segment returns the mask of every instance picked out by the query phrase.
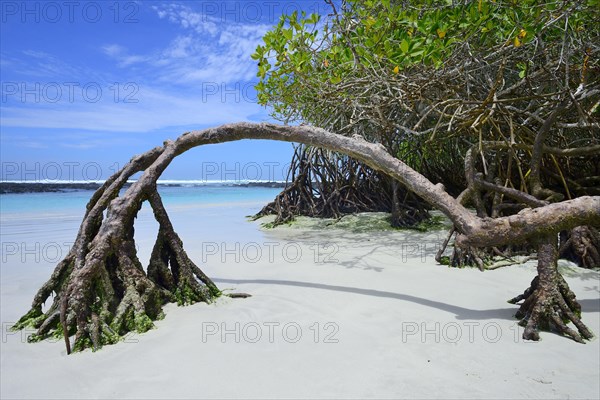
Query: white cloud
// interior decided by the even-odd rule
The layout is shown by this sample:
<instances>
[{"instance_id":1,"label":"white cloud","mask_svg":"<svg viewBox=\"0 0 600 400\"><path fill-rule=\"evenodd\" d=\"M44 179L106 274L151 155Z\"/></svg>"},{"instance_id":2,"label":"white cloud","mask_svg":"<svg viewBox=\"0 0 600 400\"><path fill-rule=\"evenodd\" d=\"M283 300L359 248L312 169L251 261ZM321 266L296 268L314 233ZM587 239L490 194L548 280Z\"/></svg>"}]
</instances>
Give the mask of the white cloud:
<instances>
[{"instance_id":1,"label":"white cloud","mask_svg":"<svg viewBox=\"0 0 600 400\"><path fill-rule=\"evenodd\" d=\"M107 145L106 141L97 139L95 140L82 140L79 137L78 141L73 141L63 142L59 145L64 148L74 149L81 150L87 150L102 147ZM114 143L112 140L111 142L113 145ZM83 134L81 137L85 137Z\"/></svg>"},{"instance_id":2,"label":"white cloud","mask_svg":"<svg viewBox=\"0 0 600 400\"><path fill-rule=\"evenodd\" d=\"M207 33L212 36L216 36L219 31L218 26L218 22L215 18L201 13L195 12L191 9L189 7L177 4L170 4L168 5L163 5L159 7L155 6L152 7L161 19L168 19L170 22L179 24L184 28L191 29L200 34L205 34Z\"/></svg>"},{"instance_id":3,"label":"white cloud","mask_svg":"<svg viewBox=\"0 0 600 400\"><path fill-rule=\"evenodd\" d=\"M166 48L155 50L151 55L132 54L125 48L117 44L105 45L102 49L104 53L115 59L120 67L139 66L144 65L146 76L154 76L158 82L182 85L199 84L210 82L227 83L252 81L256 74L256 64L250 56L262 41L262 36L269 30L269 25L237 22L222 22L214 17L197 12L184 5L171 4L152 7L160 18L180 26L184 32L175 37Z\"/></svg>"},{"instance_id":4,"label":"white cloud","mask_svg":"<svg viewBox=\"0 0 600 400\"><path fill-rule=\"evenodd\" d=\"M29 58L22 63L29 75L68 76L64 81L96 82L102 86L102 99L96 103L85 102L81 97L82 87L75 88L75 101L70 101L66 91L59 102L53 103L24 103L16 96L3 106L0 124L7 127L72 129L112 132L147 132L172 127L177 135L181 126L197 126L218 125L226 122L256 120L254 116L268 118L265 110L246 97L253 94L252 84L256 71L255 61L249 58L269 26L235 22L225 24L193 11L187 6L171 5L154 7L158 17L182 27L165 47L142 53L138 50L118 43L107 43L99 49L122 69L71 67L60 59L42 52L28 51L23 54ZM133 80L139 89L134 97L139 103L123 103L124 98L131 93L123 84ZM82 149L98 145L88 141L70 145ZM118 102L114 101L114 82L121 82ZM33 147L37 144L32 142L24 144Z\"/></svg>"},{"instance_id":5,"label":"white cloud","mask_svg":"<svg viewBox=\"0 0 600 400\"><path fill-rule=\"evenodd\" d=\"M201 93L175 95L165 91L141 87L138 97L139 103L114 103L111 98L104 98L98 103L77 102L72 104L67 102L52 104L42 103L27 107L3 106L0 124L5 127L76 129L96 131L129 132L148 132L168 127L197 126L217 125L233 121L249 121L261 109L248 99L231 97L223 98L220 94L208 95Z\"/></svg>"},{"instance_id":6,"label":"white cloud","mask_svg":"<svg viewBox=\"0 0 600 400\"><path fill-rule=\"evenodd\" d=\"M101 48L104 52L104 53L112 57L116 57L122 55L126 50L124 47L117 44L112 44L110 45L106 45Z\"/></svg>"},{"instance_id":7,"label":"white cloud","mask_svg":"<svg viewBox=\"0 0 600 400\"><path fill-rule=\"evenodd\" d=\"M50 147L38 138L33 138L25 133L21 133L17 135L11 135L1 134L0 138L3 142L10 143L15 146L27 148L32 149L44 149Z\"/></svg>"},{"instance_id":8,"label":"white cloud","mask_svg":"<svg viewBox=\"0 0 600 400\"><path fill-rule=\"evenodd\" d=\"M19 75L26 76L30 79L33 78L48 78L57 79L68 78L73 81L73 77L78 77L87 74L89 77L91 72L83 68L74 66L55 56L45 52L33 50L24 50L20 53L25 57L16 57L11 60L11 69L17 72Z\"/></svg>"},{"instance_id":9,"label":"white cloud","mask_svg":"<svg viewBox=\"0 0 600 400\"><path fill-rule=\"evenodd\" d=\"M110 44L102 47L102 51L107 55L117 61L119 67L126 67L138 63L142 63L151 60L151 58L147 56L139 55L133 55L129 54L127 49L121 45L115 44Z\"/></svg>"},{"instance_id":10,"label":"white cloud","mask_svg":"<svg viewBox=\"0 0 600 400\"><path fill-rule=\"evenodd\" d=\"M45 149L49 147L48 145L36 140L26 140L22 141L17 141L17 145L18 145L22 147L34 149Z\"/></svg>"},{"instance_id":11,"label":"white cloud","mask_svg":"<svg viewBox=\"0 0 600 400\"><path fill-rule=\"evenodd\" d=\"M191 56L195 51L196 46L194 42L194 38L191 36L179 36L174 39L170 45L163 53L163 58L167 59L174 58L183 58Z\"/></svg>"}]
</instances>

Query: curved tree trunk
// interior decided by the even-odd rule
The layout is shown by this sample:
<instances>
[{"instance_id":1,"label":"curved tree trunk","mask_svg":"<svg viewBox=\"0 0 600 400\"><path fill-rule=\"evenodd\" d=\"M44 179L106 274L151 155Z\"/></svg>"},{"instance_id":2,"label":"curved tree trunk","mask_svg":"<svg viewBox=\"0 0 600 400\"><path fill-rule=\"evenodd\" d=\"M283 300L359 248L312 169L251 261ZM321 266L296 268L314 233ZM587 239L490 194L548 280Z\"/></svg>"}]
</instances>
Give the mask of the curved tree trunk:
<instances>
[{"instance_id":1,"label":"curved tree trunk","mask_svg":"<svg viewBox=\"0 0 600 400\"><path fill-rule=\"evenodd\" d=\"M600 197L584 197L522 211L515 215L493 219L477 217L446 192L441 185L435 185L402 162L388 154L382 145L337 135L315 127L303 126L296 127L265 124L237 123L204 130L185 133L175 141L167 141L160 147L134 158L95 192L89 203L73 248L34 297L31 310L14 326L15 330L30 326L37 328L34 340L52 335L64 337L68 353L74 335L74 351L90 347L96 349L105 344L114 343L129 331L143 332L153 327L152 321L160 317L163 303L171 301L186 304L201 301L210 302L221 294L217 287L186 255L182 242L173 229L156 188L156 181L175 157L196 146L245 139L267 139L304 143L344 153L398 180L408 189L446 214L453 222L458 235L456 241L465 246L481 247L520 242L541 234L548 237L560 231L582 225L600 226ZM160 227L147 273L137 258L133 235L135 218L144 201L149 201ZM562 283L540 267L540 287L555 294ZM140 178L121 195L120 191L131 175L144 170ZM42 305L54 291L54 303L43 313ZM528 333L528 338L537 339L536 335ZM529 332L538 328L532 323Z\"/></svg>"}]
</instances>

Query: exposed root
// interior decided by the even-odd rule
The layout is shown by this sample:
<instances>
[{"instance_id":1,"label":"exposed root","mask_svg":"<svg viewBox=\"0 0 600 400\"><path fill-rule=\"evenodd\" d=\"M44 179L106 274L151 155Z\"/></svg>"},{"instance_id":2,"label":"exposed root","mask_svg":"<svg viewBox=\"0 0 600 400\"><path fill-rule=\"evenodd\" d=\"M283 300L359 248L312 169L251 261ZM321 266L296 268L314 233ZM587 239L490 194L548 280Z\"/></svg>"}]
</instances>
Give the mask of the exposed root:
<instances>
[{"instance_id":1,"label":"exposed root","mask_svg":"<svg viewBox=\"0 0 600 400\"><path fill-rule=\"evenodd\" d=\"M30 311L23 316L19 320L12 328L14 330L19 330L27 328L34 328L38 330L36 333L30 336L29 341L38 341L46 338L51 330L56 328L59 322L61 299L61 294L72 271L74 262L74 255L71 253L58 264L50 278L38 291L34 298ZM56 294L50 307L44 314L42 311L42 306L53 293Z\"/></svg>"},{"instance_id":2,"label":"exposed root","mask_svg":"<svg viewBox=\"0 0 600 400\"><path fill-rule=\"evenodd\" d=\"M493 270L509 266L518 265L523 264L531 260L537 259L537 256L524 256L519 259L506 257L500 260L494 262L493 264L486 266L486 270Z\"/></svg>"},{"instance_id":3,"label":"exposed root","mask_svg":"<svg viewBox=\"0 0 600 400\"><path fill-rule=\"evenodd\" d=\"M443 255L451 239L456 233L454 226L449 231L441 246L436 253L435 260L439 263L460 268L477 266L480 271L489 270L494 270L502 267L524 263L538 257L531 254L530 246L526 244L522 244L517 246L487 247L482 248L470 246L455 242L451 256L449 257Z\"/></svg>"},{"instance_id":4,"label":"exposed root","mask_svg":"<svg viewBox=\"0 0 600 400\"><path fill-rule=\"evenodd\" d=\"M577 263L580 267L589 269L596 268L600 268L600 232L595 228L591 226L580 226L573 229L569 232L564 232L561 236L561 244L559 252L561 258L567 259Z\"/></svg>"},{"instance_id":5,"label":"exposed root","mask_svg":"<svg viewBox=\"0 0 600 400\"><path fill-rule=\"evenodd\" d=\"M409 192L395 180L374 170L351 158L340 154L313 147L298 146L293 156L286 188L280 193L254 217L258 218L267 215L276 215L274 224L287 223L299 215L326 218L339 218L347 214L361 212L392 212L391 222L394 227L409 227L414 226L430 217L424 202Z\"/></svg>"},{"instance_id":6,"label":"exposed root","mask_svg":"<svg viewBox=\"0 0 600 400\"><path fill-rule=\"evenodd\" d=\"M148 198L154 212L155 217L160 226L158 236L152 254L148 273L151 278L173 294L178 304L183 305L198 302L211 302L213 298L220 296L221 292L210 278L201 271L188 256L183 247L183 243L175 231L169 219L161 199L157 191L153 191Z\"/></svg>"},{"instance_id":7,"label":"exposed root","mask_svg":"<svg viewBox=\"0 0 600 400\"><path fill-rule=\"evenodd\" d=\"M88 348L98 349L107 344L113 344L129 332L143 333L153 327L152 321L160 318L163 303L169 299L158 286L148 278L136 255L134 241L129 238L122 238L118 245L101 247L92 251L88 256L84 267L75 271L67 288L63 302L61 313L61 324L64 330L65 342L69 351L69 337L75 334L73 350L78 351ZM118 238L111 243L119 242Z\"/></svg>"},{"instance_id":8,"label":"exposed root","mask_svg":"<svg viewBox=\"0 0 600 400\"><path fill-rule=\"evenodd\" d=\"M155 186L150 191L134 197L116 197L129 176L159 155L158 151L134 160L105 183L94 195L88 206L77 240L70 253L57 266L51 277L40 289L34 299L31 310L12 327L16 330L30 327L38 330L30 336L29 341L38 341L49 337L64 338L67 352L78 351L88 348L96 350L107 344L116 343L130 332L143 333L154 327L153 321L162 317L162 307L165 302L176 301L180 304L189 304L197 302L210 302L221 294L216 286L189 258L183 248L182 242L174 231ZM160 227L147 274L137 257L133 235L133 223L144 199L149 199ZM46 312L42 312L42 306L52 293L56 294L52 303ZM103 212L108 209L108 218L103 222Z\"/></svg>"},{"instance_id":9,"label":"exposed root","mask_svg":"<svg viewBox=\"0 0 600 400\"><path fill-rule=\"evenodd\" d=\"M549 291L540 287L538 276L533 280L530 287L522 294L508 301L509 303L514 304L524 300L515 316L521 320L519 324L525 327L523 339L536 341L540 339L539 330L553 331L567 336L580 343L584 343L584 339L590 339L594 336L581 320L581 307L576 300L574 293L570 289L560 274L558 287ZM566 326L570 321L574 324L578 332Z\"/></svg>"},{"instance_id":10,"label":"exposed root","mask_svg":"<svg viewBox=\"0 0 600 400\"><path fill-rule=\"evenodd\" d=\"M509 303L514 304L523 301L515 316L521 320L519 324L525 327L523 339L536 341L540 339L539 330L552 331L571 338L580 343L584 343L584 339L590 339L594 336L581 320L581 307L573 293L564 279L558 272L556 266L556 246L551 239L549 243L541 244L538 251L538 274L532 282L530 287L522 294L510 300ZM577 329L576 331L568 326L569 321L573 323Z\"/></svg>"},{"instance_id":11,"label":"exposed root","mask_svg":"<svg viewBox=\"0 0 600 400\"><path fill-rule=\"evenodd\" d=\"M455 242L453 252L450 258L450 266L461 268L467 266L477 266L480 271L484 271L491 258L490 254L487 253L485 249L483 249L467 246L464 247Z\"/></svg>"}]
</instances>

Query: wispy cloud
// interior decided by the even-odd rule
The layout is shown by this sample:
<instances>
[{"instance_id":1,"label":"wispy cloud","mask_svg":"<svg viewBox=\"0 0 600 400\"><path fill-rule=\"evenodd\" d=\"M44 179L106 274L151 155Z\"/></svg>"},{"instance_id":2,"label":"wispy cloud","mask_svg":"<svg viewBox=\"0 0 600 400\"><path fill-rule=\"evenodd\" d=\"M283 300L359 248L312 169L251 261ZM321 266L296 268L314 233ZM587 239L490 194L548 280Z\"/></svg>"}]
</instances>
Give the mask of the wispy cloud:
<instances>
[{"instance_id":1,"label":"wispy cloud","mask_svg":"<svg viewBox=\"0 0 600 400\"><path fill-rule=\"evenodd\" d=\"M136 137L119 135L118 133L111 134L106 132L98 132L87 130L69 130L73 133L63 133L52 130L45 126L42 131L33 136L24 131L17 134L2 135L1 140L2 144L9 144L14 148L33 149L53 149L60 148L84 151L105 148L109 148L117 145L128 146L133 144L139 141Z\"/></svg>"},{"instance_id":2,"label":"wispy cloud","mask_svg":"<svg viewBox=\"0 0 600 400\"><path fill-rule=\"evenodd\" d=\"M81 71L56 57L48 53L34 50L24 50L22 53L25 59L18 60L21 74L33 77L48 77L71 76L77 76L81 75Z\"/></svg>"},{"instance_id":3,"label":"wispy cloud","mask_svg":"<svg viewBox=\"0 0 600 400\"><path fill-rule=\"evenodd\" d=\"M84 150L94 149L107 146L106 140L79 140L81 141L68 142L64 142L60 144L61 147L69 149Z\"/></svg>"},{"instance_id":4,"label":"wispy cloud","mask_svg":"<svg viewBox=\"0 0 600 400\"><path fill-rule=\"evenodd\" d=\"M213 17L195 11L186 5L170 4L152 7L157 16L181 27L183 32L172 40L166 48L154 50L151 54L133 54L121 45L114 43L105 45L102 49L105 54L116 60L119 67L127 67L136 64L144 64L149 74L156 76L159 82L177 84L195 84L205 82L232 82L249 81L256 77L256 64L250 57L268 29L270 25L232 21L225 23Z\"/></svg>"},{"instance_id":5,"label":"wispy cloud","mask_svg":"<svg viewBox=\"0 0 600 400\"><path fill-rule=\"evenodd\" d=\"M208 96L200 90L194 93L179 96L163 90L140 86L138 97L139 103L115 103L110 95L95 103L80 102L76 103L63 102L54 104L45 103L31 104L27 107L13 106L3 107L0 124L7 127L80 129L85 130L124 132L147 132L170 127L174 128L191 125L202 126L221 124L228 121L255 120L258 111L258 118L267 118L260 115L260 109L249 99L229 97L224 99L218 94Z\"/></svg>"},{"instance_id":6,"label":"wispy cloud","mask_svg":"<svg viewBox=\"0 0 600 400\"><path fill-rule=\"evenodd\" d=\"M152 58L148 56L138 55L134 55L130 54L126 48L120 45L116 44L110 44L102 47L102 51L107 55L112 58L116 59L119 67L127 67L134 64L146 62L151 60Z\"/></svg>"},{"instance_id":7,"label":"wispy cloud","mask_svg":"<svg viewBox=\"0 0 600 400\"><path fill-rule=\"evenodd\" d=\"M256 65L250 56L270 26L254 22L234 21L223 22L194 10L186 5L169 4L151 7L157 17L178 27L168 43L159 48L137 47L132 43L107 42L98 49L113 65L100 67L90 64L70 65L60 58L51 54L34 50L23 51L18 58L2 58L3 65L9 64L12 70L20 70L27 79L26 88L34 87L33 81L59 82L64 92L59 102L31 102L31 95L24 99L17 93L4 103L0 123L7 127L75 129L89 131L122 132L148 132L172 127L179 134L177 127L216 125L231 121L268 119L266 112L247 96L253 94L252 83L255 79ZM84 83L98 83L102 88L102 97L98 102L82 101ZM134 81L136 86L135 103L123 102L128 93L124 84ZM75 87L75 101L69 101L65 83L76 81L82 85ZM84 149L98 146L94 141L67 144L74 148ZM119 82L119 92L115 91L113 82Z\"/></svg>"},{"instance_id":8,"label":"wispy cloud","mask_svg":"<svg viewBox=\"0 0 600 400\"><path fill-rule=\"evenodd\" d=\"M153 6L153 8L161 19L168 19L171 23L179 24L186 29L191 29L200 34L205 34L207 33L214 37L219 33L220 29L218 28L219 22L216 18L197 12L186 6L179 4L164 4L160 6Z\"/></svg>"},{"instance_id":9,"label":"wispy cloud","mask_svg":"<svg viewBox=\"0 0 600 400\"><path fill-rule=\"evenodd\" d=\"M99 81L107 78L108 73L81 64L75 65L65 61L61 58L47 52L30 49L28 49L8 54L2 54L2 59L1 64L5 71L10 71L12 79L23 82L20 78L25 77L27 81L48 82L58 82L56 81L68 82L87 81L85 82ZM8 81L4 77L3 81Z\"/></svg>"}]
</instances>

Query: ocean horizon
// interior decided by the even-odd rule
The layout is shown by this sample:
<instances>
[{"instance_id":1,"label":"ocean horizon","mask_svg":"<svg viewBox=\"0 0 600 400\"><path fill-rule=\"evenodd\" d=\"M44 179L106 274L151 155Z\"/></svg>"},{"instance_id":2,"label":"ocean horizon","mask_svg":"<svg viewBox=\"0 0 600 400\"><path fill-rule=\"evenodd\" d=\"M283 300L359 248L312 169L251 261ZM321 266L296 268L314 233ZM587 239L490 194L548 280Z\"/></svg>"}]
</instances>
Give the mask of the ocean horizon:
<instances>
[{"instance_id":1,"label":"ocean horizon","mask_svg":"<svg viewBox=\"0 0 600 400\"><path fill-rule=\"evenodd\" d=\"M158 181L158 190L167 208L174 205L178 206L227 205L238 203L264 205L273 200L281 190L280 182L241 181L169 180ZM0 183L35 184L62 184L60 191L34 191L15 193L0 193L0 213L3 217L9 214L30 214L46 215L50 213L84 214L85 208L95 189L82 189L78 188L70 189L69 186L92 183L101 184L105 181L81 182L69 181L65 183L60 183L56 181L40 182L0 182ZM266 185L267 183L276 185L272 186ZM129 180L130 184L136 180Z\"/></svg>"},{"instance_id":2,"label":"ocean horizon","mask_svg":"<svg viewBox=\"0 0 600 400\"><path fill-rule=\"evenodd\" d=\"M257 183L275 183L284 184L287 180L261 180L241 179L221 180L199 179L159 179L156 184L163 185L235 185ZM107 179L97 180L72 180L36 179L34 180L0 180L0 184L62 184L66 185L71 184L103 184ZM128 179L127 183L133 183L137 181L137 179Z\"/></svg>"}]
</instances>

